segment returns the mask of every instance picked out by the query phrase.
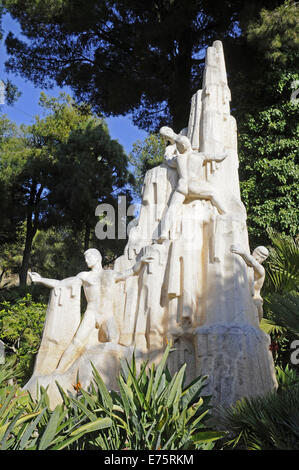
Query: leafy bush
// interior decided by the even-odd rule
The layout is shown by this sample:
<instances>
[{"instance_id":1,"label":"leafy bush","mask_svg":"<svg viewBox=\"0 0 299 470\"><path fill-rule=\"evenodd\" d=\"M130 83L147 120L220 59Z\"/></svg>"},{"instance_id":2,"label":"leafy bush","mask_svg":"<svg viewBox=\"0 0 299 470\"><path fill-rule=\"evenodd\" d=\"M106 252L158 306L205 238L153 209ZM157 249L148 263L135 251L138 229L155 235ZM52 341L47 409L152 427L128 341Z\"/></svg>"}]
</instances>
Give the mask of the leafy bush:
<instances>
[{"instance_id":1,"label":"leafy bush","mask_svg":"<svg viewBox=\"0 0 299 470\"><path fill-rule=\"evenodd\" d=\"M4 301L0 302L0 339L4 342L6 351L8 353L14 354L21 367L30 375L34 356L37 352L40 344L44 321L46 305L38 302L33 302L30 294L26 294L26 296L16 301Z\"/></svg>"}]
</instances>

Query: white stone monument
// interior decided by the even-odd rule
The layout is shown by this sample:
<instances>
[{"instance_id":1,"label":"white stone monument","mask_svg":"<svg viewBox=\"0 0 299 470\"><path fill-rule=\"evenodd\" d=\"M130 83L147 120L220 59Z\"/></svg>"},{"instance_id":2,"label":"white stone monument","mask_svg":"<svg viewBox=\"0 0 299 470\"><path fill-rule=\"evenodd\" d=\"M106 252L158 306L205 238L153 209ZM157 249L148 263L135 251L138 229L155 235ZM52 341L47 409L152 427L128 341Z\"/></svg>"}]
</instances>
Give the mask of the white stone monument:
<instances>
[{"instance_id":1,"label":"white stone monument","mask_svg":"<svg viewBox=\"0 0 299 470\"><path fill-rule=\"evenodd\" d=\"M261 290L265 274L261 264L267 256L266 248L260 247L250 254L246 221L246 211L240 197L236 121L230 114L230 92L227 83L222 43L216 40L207 50L203 87L192 98L188 127L177 134L167 127L161 129L161 136L168 142L163 163L145 174L141 210L136 224L129 233L129 239L123 255L115 261L114 270L102 270L99 252L92 250L85 254L90 271L62 281L46 280L36 274L32 274L32 280L46 285L52 289L41 346L37 358L33 376L25 386L34 396L39 385L47 386L53 407L61 398L54 381L58 381L64 389L72 392L78 378L82 387L87 389L92 379L91 361L101 374L109 389L116 388L121 358L131 359L133 348L139 361L159 362L167 343L172 340L174 349L169 356L169 369L174 372L187 362L187 382L200 375L208 375L208 382L205 392L212 395L215 404L230 404L245 396L263 395L277 387L269 337L259 327L262 311ZM80 293L82 285L88 303L87 310L80 322Z\"/></svg>"}]
</instances>

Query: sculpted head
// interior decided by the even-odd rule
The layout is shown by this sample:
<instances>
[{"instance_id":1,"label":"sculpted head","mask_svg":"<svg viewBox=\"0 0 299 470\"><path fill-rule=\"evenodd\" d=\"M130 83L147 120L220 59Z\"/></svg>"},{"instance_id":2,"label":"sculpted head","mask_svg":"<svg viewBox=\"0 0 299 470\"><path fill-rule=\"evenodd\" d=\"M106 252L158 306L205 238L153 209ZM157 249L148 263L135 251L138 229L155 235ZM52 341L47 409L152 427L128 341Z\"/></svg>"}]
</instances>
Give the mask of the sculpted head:
<instances>
[{"instance_id":1,"label":"sculpted head","mask_svg":"<svg viewBox=\"0 0 299 470\"><path fill-rule=\"evenodd\" d=\"M170 127L164 126L162 127L161 127L159 132L160 132L161 137L165 140L171 142L169 143L174 144L176 138L176 134L174 132Z\"/></svg>"},{"instance_id":2,"label":"sculpted head","mask_svg":"<svg viewBox=\"0 0 299 470\"><path fill-rule=\"evenodd\" d=\"M189 138L186 136L179 135L176 140L176 142L177 148L180 153L183 153L191 149L191 144Z\"/></svg>"},{"instance_id":3,"label":"sculpted head","mask_svg":"<svg viewBox=\"0 0 299 470\"><path fill-rule=\"evenodd\" d=\"M102 266L102 258L101 254L98 250L94 248L87 249L84 253L86 263L89 268L99 267L101 270Z\"/></svg>"},{"instance_id":4,"label":"sculpted head","mask_svg":"<svg viewBox=\"0 0 299 470\"><path fill-rule=\"evenodd\" d=\"M255 248L252 254L252 255L259 263L263 263L268 257L269 256L269 252L267 248L263 246L257 246L259 247Z\"/></svg>"}]
</instances>

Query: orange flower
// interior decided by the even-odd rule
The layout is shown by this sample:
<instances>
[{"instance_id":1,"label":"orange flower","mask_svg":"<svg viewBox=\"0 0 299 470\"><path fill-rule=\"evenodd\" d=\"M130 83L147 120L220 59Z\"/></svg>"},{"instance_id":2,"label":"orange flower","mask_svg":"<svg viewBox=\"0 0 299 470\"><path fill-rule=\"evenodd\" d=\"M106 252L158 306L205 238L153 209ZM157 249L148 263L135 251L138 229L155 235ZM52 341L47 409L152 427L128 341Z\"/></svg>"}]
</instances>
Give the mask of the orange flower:
<instances>
[{"instance_id":1,"label":"orange flower","mask_svg":"<svg viewBox=\"0 0 299 470\"><path fill-rule=\"evenodd\" d=\"M75 392L79 392L80 388L81 388L81 384L79 380L74 386L73 384L73 388L77 391Z\"/></svg>"}]
</instances>

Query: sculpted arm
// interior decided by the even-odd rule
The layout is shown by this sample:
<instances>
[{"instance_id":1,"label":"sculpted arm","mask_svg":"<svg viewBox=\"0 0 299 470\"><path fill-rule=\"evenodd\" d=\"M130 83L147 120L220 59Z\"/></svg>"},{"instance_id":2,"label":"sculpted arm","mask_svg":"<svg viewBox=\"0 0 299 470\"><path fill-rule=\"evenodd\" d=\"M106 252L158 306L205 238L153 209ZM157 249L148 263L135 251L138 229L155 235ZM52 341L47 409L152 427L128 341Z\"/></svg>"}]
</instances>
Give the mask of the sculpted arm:
<instances>
[{"instance_id":1,"label":"sculpted arm","mask_svg":"<svg viewBox=\"0 0 299 470\"><path fill-rule=\"evenodd\" d=\"M59 280L44 278L39 274L36 272L29 272L29 276L30 276L32 282L35 283L44 285L49 288L53 288L59 285L60 281Z\"/></svg>"},{"instance_id":2,"label":"sculpted arm","mask_svg":"<svg viewBox=\"0 0 299 470\"><path fill-rule=\"evenodd\" d=\"M224 154L226 153L222 154L218 154L211 156L213 155L200 154L203 155L205 163L206 162L213 161L217 162L221 162L228 157L228 154Z\"/></svg>"},{"instance_id":3,"label":"sculpted arm","mask_svg":"<svg viewBox=\"0 0 299 470\"><path fill-rule=\"evenodd\" d=\"M170 145L168 145L165 150L164 157L164 163L165 163L171 168L176 168L177 166L177 162L176 145L174 144Z\"/></svg>"},{"instance_id":4,"label":"sculpted arm","mask_svg":"<svg viewBox=\"0 0 299 470\"><path fill-rule=\"evenodd\" d=\"M148 263L148 261L145 257L144 259L142 259L138 262L131 268L127 270L122 273L117 273L115 278L116 282L122 281L127 279L128 277L136 275L140 272L142 268L145 263Z\"/></svg>"},{"instance_id":5,"label":"sculpted arm","mask_svg":"<svg viewBox=\"0 0 299 470\"><path fill-rule=\"evenodd\" d=\"M238 245L232 245L231 247L231 251L236 254L240 255L244 260L247 265L248 266L253 268L256 274L257 274L261 277L265 276L264 275L264 269L260 263L250 254L248 253L244 250Z\"/></svg>"},{"instance_id":6,"label":"sculpted arm","mask_svg":"<svg viewBox=\"0 0 299 470\"><path fill-rule=\"evenodd\" d=\"M62 281L60 280L51 279L47 278L44 278L39 274L35 272L29 272L29 275L33 283L36 283L41 284L49 288L54 288L60 285ZM76 279L80 280L82 283L82 279L80 276L81 273L76 276ZM70 287L72 285L74 278L70 278L69 283ZM64 284L64 285L68 285L68 281L66 280L65 279Z\"/></svg>"}]
</instances>

